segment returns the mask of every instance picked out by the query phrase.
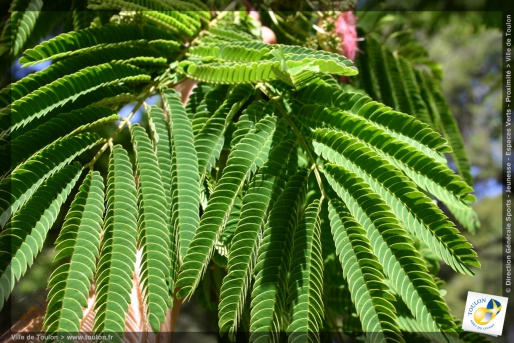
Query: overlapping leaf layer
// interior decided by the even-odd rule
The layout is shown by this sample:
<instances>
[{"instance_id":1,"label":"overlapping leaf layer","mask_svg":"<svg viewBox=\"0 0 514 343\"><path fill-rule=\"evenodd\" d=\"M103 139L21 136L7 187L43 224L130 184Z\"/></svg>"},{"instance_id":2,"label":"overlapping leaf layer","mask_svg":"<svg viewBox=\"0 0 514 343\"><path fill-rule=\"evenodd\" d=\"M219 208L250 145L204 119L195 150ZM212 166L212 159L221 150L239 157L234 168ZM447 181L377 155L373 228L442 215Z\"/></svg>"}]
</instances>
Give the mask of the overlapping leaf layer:
<instances>
[{"instance_id":1,"label":"overlapping leaf layer","mask_svg":"<svg viewBox=\"0 0 514 343\"><path fill-rule=\"evenodd\" d=\"M248 15L230 11L211 21L210 11L199 1L118 0L88 1L88 11L74 3L73 30L27 49L19 62L27 66L50 60L53 65L14 83L0 92L0 156L11 164L2 165L0 187L0 302L2 306L45 244L49 230L57 230L56 260L61 262L49 279L48 307L43 326L48 333L80 331L84 309L94 293L94 332L120 332L131 329L127 315L139 300L145 330L157 332L166 327L172 307L197 294L203 303L218 311L219 330L233 340L319 342L340 319L346 329L373 342L402 342L404 332L422 330L430 340L471 341L473 336L461 335L426 261L445 262L457 272L473 274L472 268L480 266L471 245L433 199L441 201L469 230L477 227L470 203L474 201L461 140L437 83L407 60L392 53L370 38L363 47L369 54L358 63L365 73L361 76L351 60L339 54L298 46L265 44L243 23L252 22ZM14 56L30 43L42 1L17 0L12 7L13 14L0 39L13 41L7 50ZM368 95L344 90L331 75L360 78ZM55 225L59 212L71 193L75 193L63 225ZM444 154L453 152L460 174L451 171ZM445 127L444 136L437 132L439 122Z\"/></svg>"}]
</instances>

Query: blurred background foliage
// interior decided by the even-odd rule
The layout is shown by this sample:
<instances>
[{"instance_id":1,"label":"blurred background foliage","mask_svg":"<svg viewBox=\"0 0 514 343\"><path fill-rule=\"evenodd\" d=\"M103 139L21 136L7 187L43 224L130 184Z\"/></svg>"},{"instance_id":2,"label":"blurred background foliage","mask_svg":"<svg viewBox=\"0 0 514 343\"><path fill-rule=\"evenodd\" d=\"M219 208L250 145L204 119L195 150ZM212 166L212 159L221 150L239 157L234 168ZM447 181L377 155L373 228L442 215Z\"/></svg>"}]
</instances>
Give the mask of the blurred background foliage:
<instances>
[{"instance_id":1,"label":"blurred background foliage","mask_svg":"<svg viewBox=\"0 0 514 343\"><path fill-rule=\"evenodd\" d=\"M460 12L455 13L417 12L412 18L413 25L420 40L426 47L432 59L441 64L443 72L442 85L444 94L459 125L471 164L475 191L478 200L474 205L482 225L475 235L465 234L476 249L483 267L473 277L449 273L447 268L442 268L440 275L447 283L447 302L454 315L462 319L468 290L492 294L502 295L502 147L501 143L502 123L502 32L490 24L491 13L501 18L501 14L496 12ZM512 339L514 327L506 321L503 337ZM511 305L509 318L513 318Z\"/></svg>"},{"instance_id":2,"label":"blurred background foliage","mask_svg":"<svg viewBox=\"0 0 514 343\"><path fill-rule=\"evenodd\" d=\"M446 283L446 299L453 315L462 319L467 291L474 291L501 295L502 289L501 241L502 237L502 171L501 167L502 157L501 141L502 125L501 105L502 85L502 53L501 12L469 11L476 9L485 9L488 3L484 1L455 1L452 8L460 11L426 11L424 1L412 1L409 8L418 10L413 12L399 11L389 12L388 19L382 21L384 34L401 26L406 27L416 42L428 50L428 58L440 64L442 72L442 86L444 94L459 125L471 164L478 202L474 206L482 225L475 235L465 234L477 249L482 266L473 277L452 273L449 267L443 265L439 275ZM53 267L53 247L47 247L38 257L35 267L31 268L12 294L12 319L17 320L30 306L44 301L47 278ZM177 325L176 332L198 331L206 334L195 336L198 342L216 341L216 337L207 333L214 331L216 311L209 298L217 295L209 293L209 288L207 283L199 293L195 301L183 305ZM358 25L373 25L374 13L363 10L404 8L406 1L358 1L356 14ZM269 12L260 11L262 23L276 32L278 43L289 43L285 32L277 31ZM296 8L290 2L269 0L262 3L278 10ZM503 337L494 341L507 342L514 337L514 325L506 323ZM13 82L36 69L21 70L15 64L11 70ZM446 1L431 2L431 9L448 10ZM389 43L401 50L406 48L402 43L401 36ZM214 273L207 276L205 283L216 282L221 277ZM8 327L9 323L4 320L0 324L2 332ZM219 2L212 1L214 8L224 8ZM510 304L510 318L514 318L513 314L514 304ZM347 8L355 5L355 1L346 1ZM53 36L63 27L54 29ZM51 238L47 242L53 242L56 237ZM55 233L59 230L50 230Z\"/></svg>"}]
</instances>

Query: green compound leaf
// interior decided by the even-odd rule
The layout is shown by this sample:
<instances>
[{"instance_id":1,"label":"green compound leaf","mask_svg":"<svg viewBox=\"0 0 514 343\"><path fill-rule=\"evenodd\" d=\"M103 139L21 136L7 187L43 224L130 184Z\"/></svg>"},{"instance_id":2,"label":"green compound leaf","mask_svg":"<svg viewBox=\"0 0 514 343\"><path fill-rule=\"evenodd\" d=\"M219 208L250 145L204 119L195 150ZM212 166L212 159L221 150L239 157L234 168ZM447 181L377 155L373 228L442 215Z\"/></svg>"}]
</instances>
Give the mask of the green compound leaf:
<instances>
[{"instance_id":1,"label":"green compound leaf","mask_svg":"<svg viewBox=\"0 0 514 343\"><path fill-rule=\"evenodd\" d=\"M0 147L0 158L11 159L11 164L0 167L0 173L7 172L6 168L15 168L41 149L61 138L85 131L95 126L107 123L112 122L118 119L118 114L109 108L92 106L88 108L76 110L68 113L62 113L54 117L50 120L21 135L17 136L4 146Z\"/></svg>"},{"instance_id":2,"label":"green compound leaf","mask_svg":"<svg viewBox=\"0 0 514 343\"><path fill-rule=\"evenodd\" d=\"M251 83L266 82L276 80L283 80L306 70L311 70L315 72L351 76L357 74L357 70L351 66L351 61L339 55L305 48L287 46L283 45L270 49L270 53L262 54L267 48L265 44L261 45L260 52L255 53L253 46L258 45L251 42L248 48L243 45L232 49L225 53L223 44L219 47L213 46L205 48L198 48L196 54L203 57L204 62L210 58L229 57L229 61L209 63L202 63L199 59L180 62L177 70L191 78L206 82L226 84L237 83ZM241 60L250 60L250 62L241 62ZM257 57L263 58L257 61Z\"/></svg>"},{"instance_id":3,"label":"green compound leaf","mask_svg":"<svg viewBox=\"0 0 514 343\"><path fill-rule=\"evenodd\" d=\"M251 282L254 260L258 248L257 241L259 232L264 224L266 214L270 209L272 194L280 194L283 187L281 186L286 172L287 160L294 151L294 141L285 139L280 145L270 151L269 159L253 178L243 199L241 214L234 233L228 259L228 270L220 291L219 318L220 331L225 332L230 330L231 334L236 332L243 310Z\"/></svg>"},{"instance_id":4,"label":"green compound leaf","mask_svg":"<svg viewBox=\"0 0 514 343\"><path fill-rule=\"evenodd\" d=\"M45 116L52 110L72 102L80 96L89 93L102 87L122 82L137 81L147 81L151 78L144 70L133 66L117 63L108 63L99 65L87 67L75 73L56 80L13 102L9 108L3 109L0 118L0 130L6 132L13 131L24 126L33 120Z\"/></svg>"},{"instance_id":5,"label":"green compound leaf","mask_svg":"<svg viewBox=\"0 0 514 343\"><path fill-rule=\"evenodd\" d=\"M180 100L180 93L173 91L164 91L163 98L167 113L172 147L171 175L172 219L173 230L178 233L179 246L180 250L180 259L183 260L199 224L200 184L197 154L195 150L192 124Z\"/></svg>"},{"instance_id":6,"label":"green compound leaf","mask_svg":"<svg viewBox=\"0 0 514 343\"><path fill-rule=\"evenodd\" d=\"M287 280L290 264L294 233L297 223L299 212L304 199L308 173L307 169L299 169L289 180L284 190L280 195L269 215L268 221L264 230L254 273L256 275L252 295L250 329L251 333L250 341L257 342L277 341L282 330L282 314L286 309Z\"/></svg>"},{"instance_id":7,"label":"green compound leaf","mask_svg":"<svg viewBox=\"0 0 514 343\"><path fill-rule=\"evenodd\" d=\"M8 220L31 196L46 179L61 169L82 153L94 147L101 141L97 134L85 133L74 136L66 137L58 140L40 151L14 170L10 176L0 181L0 226L4 226Z\"/></svg>"},{"instance_id":8,"label":"green compound leaf","mask_svg":"<svg viewBox=\"0 0 514 343\"><path fill-rule=\"evenodd\" d=\"M414 315L423 325L423 330L427 332L443 332L450 335L455 333L456 327L447 305L442 298L432 276L428 272L425 264L411 240L403 229L388 205L382 200L380 196L372 191L363 179L341 166L327 164L325 175L329 183L346 205L352 215L366 231L366 235L369 240L374 252L383 268L386 275L391 281L392 289L400 295Z\"/></svg>"},{"instance_id":9,"label":"green compound leaf","mask_svg":"<svg viewBox=\"0 0 514 343\"><path fill-rule=\"evenodd\" d=\"M60 59L82 53L101 49L118 44L143 40L167 39L173 42L174 36L161 29L148 25L144 26L132 25L109 25L61 34L47 41L43 42L34 48L26 50L19 63L25 66L30 66L44 61ZM180 44L174 43L178 48Z\"/></svg>"},{"instance_id":10,"label":"green compound leaf","mask_svg":"<svg viewBox=\"0 0 514 343\"><path fill-rule=\"evenodd\" d=\"M0 48L0 56L6 53L15 58L22 50L32 33L43 6L43 0L17 0L12 2L9 10L10 16L4 26L0 40L2 48Z\"/></svg>"},{"instance_id":11,"label":"green compound leaf","mask_svg":"<svg viewBox=\"0 0 514 343\"><path fill-rule=\"evenodd\" d=\"M367 337L370 342L403 342L396 319L395 309L392 303L395 299L384 281L383 269L374 253L370 242L366 237L366 232L350 213L344 204L339 199L332 199L329 203L329 209L332 233L336 246L336 251L342 266L343 274L348 283L349 290Z\"/></svg>"},{"instance_id":12,"label":"green compound leaf","mask_svg":"<svg viewBox=\"0 0 514 343\"><path fill-rule=\"evenodd\" d=\"M419 121L409 115L394 110L373 100L364 94L347 92L343 91L340 87L332 86L323 81L319 81L308 86L296 92L295 99L305 104L315 104L321 106L334 107L342 111L346 111L359 116L367 120L372 124L380 128L390 135L398 138L412 145L422 151L433 159L443 161L443 153L451 152L451 148L448 146L448 142L426 124Z\"/></svg>"},{"instance_id":13,"label":"green compound leaf","mask_svg":"<svg viewBox=\"0 0 514 343\"><path fill-rule=\"evenodd\" d=\"M125 318L128 310L133 281L134 265L136 261L137 215L137 197L135 182L131 164L127 153L120 145L114 145L109 158L106 198L106 209L100 255L95 275L96 281L96 299L94 308L96 312L94 321L93 332L112 332L121 333L125 331Z\"/></svg>"},{"instance_id":14,"label":"green compound leaf","mask_svg":"<svg viewBox=\"0 0 514 343\"><path fill-rule=\"evenodd\" d=\"M340 165L357 174L367 182L376 194L380 194L384 200L403 223L405 228L414 236L420 238L434 252L455 270L468 274L472 274L469 266L479 267L476 253L471 249L472 247L436 205L424 194L418 191L416 187L401 171L353 137L345 133L324 129L317 129L314 134L314 147L317 154L321 155L330 162Z\"/></svg>"},{"instance_id":15,"label":"green compound leaf","mask_svg":"<svg viewBox=\"0 0 514 343\"><path fill-rule=\"evenodd\" d=\"M170 235L170 246L169 250L171 267L170 268L169 292L172 297L174 293L174 285L178 270L179 253L177 248L178 246L178 232L176 227L170 224L173 216L172 201L172 190L174 186L172 182L172 157L173 151L171 133L169 126L165 119L162 109L156 106L152 106L148 112L149 119L153 137L153 141L158 162L161 178L166 199L166 211L167 220L166 224Z\"/></svg>"},{"instance_id":16,"label":"green compound leaf","mask_svg":"<svg viewBox=\"0 0 514 343\"><path fill-rule=\"evenodd\" d=\"M268 144L276 127L276 117L267 116L257 123L254 129L249 132L233 149L229 157L222 176L208 202L207 207L201 219L199 227L192 241L181 268L177 287L182 287L178 292L178 297L191 297L204 273L213 251L214 245L218 239L224 227L234 201L241 189L252 166L261 153L261 150L270 149Z\"/></svg>"},{"instance_id":17,"label":"green compound leaf","mask_svg":"<svg viewBox=\"0 0 514 343\"><path fill-rule=\"evenodd\" d=\"M474 227L477 223L476 214L468 203L475 200L472 188L448 167L444 159L434 159L424 153L424 150L419 150L408 141L403 140L402 137L390 135L384 130L363 118L350 112L345 112L332 108L325 108L321 106L309 105L302 108L301 112L302 118L309 120L312 124L324 126L348 133L362 142L375 151L397 168L404 172L407 176L421 188L432 194L444 203L452 212L459 211ZM398 122L399 127L404 124ZM400 130L404 131L405 126Z\"/></svg>"},{"instance_id":18,"label":"green compound leaf","mask_svg":"<svg viewBox=\"0 0 514 343\"><path fill-rule=\"evenodd\" d=\"M13 217L7 228L0 233L0 253L2 257L0 261L0 309L13 290L14 285L32 264L35 258L43 247L48 232L55 221L60 209L80 176L82 168L78 162L65 167L47 180L39 187L25 204Z\"/></svg>"},{"instance_id":19,"label":"green compound leaf","mask_svg":"<svg viewBox=\"0 0 514 343\"><path fill-rule=\"evenodd\" d=\"M321 202L316 198L306 209L295 231L293 239L293 245L290 266L290 274L288 280L288 294L287 302L291 305L290 316L290 323L287 329L289 333L289 342L319 342L319 332L323 325L323 318L324 308L322 296L323 286L323 260L321 251L320 228L319 216L321 209Z\"/></svg>"},{"instance_id":20,"label":"green compound leaf","mask_svg":"<svg viewBox=\"0 0 514 343\"><path fill-rule=\"evenodd\" d=\"M100 235L104 210L104 187L103 180L99 172L91 171L86 177L72 203L56 243L55 249L56 253L55 261L70 258L70 261L61 265L53 272L48 284L49 292L47 297L48 304L43 325L47 333L52 334L59 332L80 332L80 323L83 317L83 308L87 306L88 299L97 259L99 255Z\"/></svg>"},{"instance_id":21,"label":"green compound leaf","mask_svg":"<svg viewBox=\"0 0 514 343\"><path fill-rule=\"evenodd\" d=\"M167 202L162 182L158 161L149 138L144 129L138 125L131 125L131 133L136 161L136 175L138 179L137 187L138 191L138 245L142 250L140 274L143 292L142 296L145 300L146 309L145 313L154 332L159 332L160 324L164 322L167 309L172 306L167 283L170 278L170 233L167 226L169 222L169 210L166 206Z\"/></svg>"}]
</instances>

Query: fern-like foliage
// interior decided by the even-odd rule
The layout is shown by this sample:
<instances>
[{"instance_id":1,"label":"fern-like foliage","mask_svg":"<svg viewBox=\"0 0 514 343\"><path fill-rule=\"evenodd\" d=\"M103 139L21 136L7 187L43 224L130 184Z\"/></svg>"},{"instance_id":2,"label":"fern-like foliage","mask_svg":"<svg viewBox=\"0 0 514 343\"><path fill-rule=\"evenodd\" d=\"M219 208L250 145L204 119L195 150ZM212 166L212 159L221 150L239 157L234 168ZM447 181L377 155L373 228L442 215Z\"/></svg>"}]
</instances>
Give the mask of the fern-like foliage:
<instances>
[{"instance_id":1,"label":"fern-like foliage","mask_svg":"<svg viewBox=\"0 0 514 343\"><path fill-rule=\"evenodd\" d=\"M2 48L0 48L0 56L7 53L16 56L22 50L26 43L34 28L43 6L43 0L25 0L23 1L13 1L9 10L11 15L4 27L0 40Z\"/></svg>"},{"instance_id":2,"label":"fern-like foliage","mask_svg":"<svg viewBox=\"0 0 514 343\"><path fill-rule=\"evenodd\" d=\"M177 295L190 297L204 273L207 262L213 251L213 247L225 225L230 209L234 205L234 200L240 191L252 165L263 150L269 149L266 143L271 139L276 123L276 117L268 116L258 122L255 126L233 149L222 177L210 197L196 233L192 240L184 260L176 287L182 287Z\"/></svg>"},{"instance_id":3,"label":"fern-like foliage","mask_svg":"<svg viewBox=\"0 0 514 343\"><path fill-rule=\"evenodd\" d=\"M289 294L287 303L291 303L290 317L291 321L287 329L290 334L290 341L317 341L316 333L322 328L323 312L322 287L323 263L321 249L319 212L320 214L321 204L317 199L306 208L294 235L293 244L293 249L290 262L290 267L291 273L289 277L289 285L288 290Z\"/></svg>"},{"instance_id":4,"label":"fern-like foliage","mask_svg":"<svg viewBox=\"0 0 514 343\"><path fill-rule=\"evenodd\" d=\"M147 308L146 312L153 330L157 332L164 319L167 307L172 307L166 282L170 276L170 257L169 253L170 243L170 233L166 225L169 221L169 212L166 207L167 204L157 159L149 138L144 129L135 124L131 129L132 138L136 160L138 184L138 202L139 206L138 221L138 244L142 250L142 260L140 273L142 277L143 295L147 300Z\"/></svg>"},{"instance_id":5,"label":"fern-like foliage","mask_svg":"<svg viewBox=\"0 0 514 343\"><path fill-rule=\"evenodd\" d=\"M4 133L15 130L25 125L33 120L44 116L54 109L74 100L80 95L89 93L101 87L116 83L124 82L149 80L151 78L142 70L132 66L114 63L115 64L108 63L100 65L88 67L76 73L66 76L36 90L25 97L13 102L8 109L10 113L3 112L0 118L0 128ZM91 78L92 75L98 75L98 77Z\"/></svg>"},{"instance_id":6,"label":"fern-like foliage","mask_svg":"<svg viewBox=\"0 0 514 343\"><path fill-rule=\"evenodd\" d=\"M392 324L396 316L394 307L390 301L394 299L387 286L383 281L383 270L377 258L372 252L372 248L366 236L366 232L354 218L344 204L336 199L330 202L330 211L332 231L336 245L336 250L343 268L343 272L348 284L356 310L365 326L363 328L369 335L368 341L403 341L399 333L399 327Z\"/></svg>"},{"instance_id":7,"label":"fern-like foliage","mask_svg":"<svg viewBox=\"0 0 514 343\"><path fill-rule=\"evenodd\" d=\"M80 165L77 163L66 167L45 181L13 217L6 228L0 234L3 258L0 267L0 279L2 292L1 305L8 298L13 289L16 280L20 278L33 263L34 259L41 250L49 230L57 218L58 213L60 209L80 175L81 170Z\"/></svg>"},{"instance_id":8,"label":"fern-like foliage","mask_svg":"<svg viewBox=\"0 0 514 343\"><path fill-rule=\"evenodd\" d=\"M286 338L291 342L318 342L342 327L351 337L376 342L402 342L414 338L472 341L460 333L439 290L441 285L435 275L442 260L459 273L471 274L480 265L472 247L433 199L441 201L468 230L478 226L470 203L474 201L463 144L436 80L422 71L407 57L396 54L370 36L356 65L342 55L310 47L263 43L252 29L252 18L243 12L226 11L213 16L202 1L121 0L73 2L67 30L35 46L27 38L35 28L40 0L13 1L11 18L1 38L12 43L0 52L13 57L27 46L20 63L28 67L49 60L53 65L13 83L0 91L0 157L11 164L0 167L0 308L45 244L50 230L56 230L56 260L61 263L49 278L48 309L42 326L49 333L80 331L84 308L92 301L93 331L120 333L131 328L131 309L139 308L148 331L168 329L171 310L196 294L200 303L218 312L219 331L233 341L272 342ZM331 76L350 78L365 91L349 91ZM69 196L74 198L62 224L56 219ZM460 173L452 172L444 154L451 153Z\"/></svg>"},{"instance_id":9,"label":"fern-like foliage","mask_svg":"<svg viewBox=\"0 0 514 343\"><path fill-rule=\"evenodd\" d=\"M131 165L126 151L121 146L115 145L110 153L106 195L107 199L100 255L97 264L95 277L96 281L96 295L95 308L96 312L93 330L101 332L123 332L125 328L125 318L128 308L132 283L132 276L136 259L137 211L136 187Z\"/></svg>"},{"instance_id":10,"label":"fern-like foliage","mask_svg":"<svg viewBox=\"0 0 514 343\"><path fill-rule=\"evenodd\" d=\"M360 69L364 70L363 87L372 97L397 110L405 113L409 113L443 133L446 138L451 142L453 159L459 172L468 184L473 185L470 169L470 165L464 147L461 134L445 100L441 93L440 85L432 80L431 76L422 71L415 69L414 62L400 55L397 51L393 51L380 42L378 38L371 34L366 37L365 46L369 56L363 58L359 62Z\"/></svg>"},{"instance_id":11,"label":"fern-like foliage","mask_svg":"<svg viewBox=\"0 0 514 343\"><path fill-rule=\"evenodd\" d=\"M69 257L71 262L63 264L55 270L49 281L49 286L51 290L48 295L48 310L43 325L49 333L64 332L78 332L80 328L80 321L83 316L82 308L87 306L87 301L94 272L96 261L99 255L100 234L104 207L103 180L99 172L94 171L88 174L75 198L67 215L64 225L56 242L56 255L55 260L60 260Z\"/></svg>"},{"instance_id":12,"label":"fern-like foliage","mask_svg":"<svg viewBox=\"0 0 514 343\"><path fill-rule=\"evenodd\" d=\"M42 149L28 159L11 173L9 177L0 181L0 192L2 201L0 219L0 224L3 226L10 217L22 206L26 203L42 183L49 177L69 163L76 157L83 152L95 146L99 143L99 136L93 133L86 133L68 137L54 141L52 144Z\"/></svg>"},{"instance_id":13,"label":"fern-like foliage","mask_svg":"<svg viewBox=\"0 0 514 343\"><path fill-rule=\"evenodd\" d=\"M169 248L166 253L169 253L170 264L169 279L167 280L170 296L174 294L174 283L176 276L178 265L178 261L179 255L177 247L177 242L178 230L172 223L173 213L171 205L172 203L172 155L173 151L171 143L171 133L163 112L158 106L152 106L148 113L151 128L153 135L153 140L155 152L158 161L159 171L165 196L165 200L164 207L166 223L166 232L169 232Z\"/></svg>"},{"instance_id":14,"label":"fern-like foliage","mask_svg":"<svg viewBox=\"0 0 514 343\"><path fill-rule=\"evenodd\" d=\"M258 237L268 209L272 201L273 194L280 194L284 187L283 183L287 178L287 161L295 147L294 140L285 140L270 152L270 159L259 170L249 187L244 197L240 217L232 239L230 250L239 252L229 255L228 266L228 272L221 289L219 311L219 323L220 329L223 333L229 329L233 334L237 329L243 309L254 268L256 251L259 246Z\"/></svg>"},{"instance_id":15,"label":"fern-like foliage","mask_svg":"<svg viewBox=\"0 0 514 343\"><path fill-rule=\"evenodd\" d=\"M199 214L198 210L200 199L200 192L198 159L198 155L194 145L192 128L192 124L187 115L180 101L179 94L175 92L168 92L164 93L164 102L167 110L172 148L171 173L171 197L172 215L171 220L172 228L178 235L180 255L182 259L185 255L191 241L197 229L199 220Z\"/></svg>"},{"instance_id":16,"label":"fern-like foliage","mask_svg":"<svg viewBox=\"0 0 514 343\"><path fill-rule=\"evenodd\" d=\"M290 267L290 258L293 242L294 233L298 219L298 210L305 194L305 185L308 174L306 169L301 169L290 178L269 216L269 221L263 233L263 237L259 250L259 255L255 269L256 279L253 287L251 309L251 328L252 333L251 340L258 342L279 340L282 322L281 313L286 310L287 278ZM309 315L309 311L303 315Z\"/></svg>"}]
</instances>

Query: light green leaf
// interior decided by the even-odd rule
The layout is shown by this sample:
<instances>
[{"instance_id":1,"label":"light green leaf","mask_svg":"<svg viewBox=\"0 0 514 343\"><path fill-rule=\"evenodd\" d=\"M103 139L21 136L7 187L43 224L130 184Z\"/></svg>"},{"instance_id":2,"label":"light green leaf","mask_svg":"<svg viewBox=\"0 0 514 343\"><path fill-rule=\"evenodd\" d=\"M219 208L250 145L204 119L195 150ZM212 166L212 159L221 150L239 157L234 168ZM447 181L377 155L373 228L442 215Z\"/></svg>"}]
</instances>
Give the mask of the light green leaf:
<instances>
[{"instance_id":1,"label":"light green leaf","mask_svg":"<svg viewBox=\"0 0 514 343\"><path fill-rule=\"evenodd\" d=\"M293 239L293 246L290 265L290 272L288 280L288 294L287 303L290 303L290 323L287 329L289 333L289 342L320 342L319 333L323 325L323 319L324 307L322 298L323 282L323 260L321 250L319 214L321 210L321 202L317 199L307 207L295 231Z\"/></svg>"},{"instance_id":2,"label":"light green leaf","mask_svg":"<svg viewBox=\"0 0 514 343\"><path fill-rule=\"evenodd\" d=\"M95 171L89 173L83 182L70 208L56 243L55 250L57 254L54 260L60 260L70 257L70 261L62 264L52 273L48 285L50 289L47 297L48 304L43 325L47 333L52 334L58 332L80 332L80 323L83 317L83 308L87 306L88 299L97 259L99 255L100 235L104 210L104 184L100 173Z\"/></svg>"},{"instance_id":3,"label":"light green leaf","mask_svg":"<svg viewBox=\"0 0 514 343\"><path fill-rule=\"evenodd\" d=\"M198 226L199 220L200 186L198 167L198 159L194 144L192 125L180 100L180 93L166 90L163 94L163 99L167 112L170 134L172 141L172 159L171 163L172 169L171 178L172 194L172 220L173 230L178 233L179 246L180 250L180 259L183 260Z\"/></svg>"},{"instance_id":4,"label":"light green leaf","mask_svg":"<svg viewBox=\"0 0 514 343\"><path fill-rule=\"evenodd\" d=\"M2 308L5 300L9 297L14 285L32 264L35 258L43 247L48 232L55 221L61 208L81 174L82 168L78 162L65 167L43 183L26 203L13 217L7 228L0 233L0 254L4 256L0 260L0 308Z\"/></svg>"},{"instance_id":5,"label":"light green leaf","mask_svg":"<svg viewBox=\"0 0 514 343\"><path fill-rule=\"evenodd\" d=\"M367 182L375 193L379 194L403 223L404 227L414 236L420 238L435 253L455 270L468 274L472 274L469 266L479 267L476 253L471 249L472 247L436 205L424 194L418 191L416 185L409 180L400 170L350 135L340 132L324 129L318 129L314 134L314 147L317 154L321 155L330 162L340 165L357 174Z\"/></svg>"},{"instance_id":6,"label":"light green leaf","mask_svg":"<svg viewBox=\"0 0 514 343\"><path fill-rule=\"evenodd\" d=\"M201 219L200 225L192 241L181 268L177 287L182 287L178 293L179 297L191 297L205 271L210 259L215 244L218 240L227 220L229 212L235 198L241 190L252 165L260 154L262 149L269 148L267 143L271 138L276 126L276 117L268 117L262 119L233 149L229 157L222 176L208 202L207 207Z\"/></svg>"},{"instance_id":7,"label":"light green leaf","mask_svg":"<svg viewBox=\"0 0 514 343\"><path fill-rule=\"evenodd\" d=\"M396 319L395 309L392 303L395 299L384 281L383 269L374 253L370 242L366 237L366 231L354 218L345 205L339 199L331 199L329 206L332 233L336 246L336 252L341 263L344 277L347 281L352 300L356 308L356 312L359 316L369 342L403 342Z\"/></svg>"},{"instance_id":8,"label":"light green leaf","mask_svg":"<svg viewBox=\"0 0 514 343\"><path fill-rule=\"evenodd\" d=\"M390 280L393 290L400 295L414 315L423 325L423 330L427 332L443 332L451 335L455 332L456 327L448 307L442 298L432 277L429 273L424 262L406 233L387 204L382 200L380 196L372 191L362 178L342 167L327 163L325 175L329 183L346 205L352 215L365 230L374 252L383 268L386 275Z\"/></svg>"},{"instance_id":9,"label":"light green leaf","mask_svg":"<svg viewBox=\"0 0 514 343\"><path fill-rule=\"evenodd\" d=\"M137 124L131 126L131 134L135 155L136 175L138 179L137 187L138 193L138 245L142 250L140 274L143 293L142 295L145 300L145 313L154 332L158 332L161 324L165 319L167 308L171 308L172 303L166 282L170 279L170 233L168 228L169 220L169 211L160 173L158 161L149 138L144 129Z\"/></svg>"},{"instance_id":10,"label":"light green leaf","mask_svg":"<svg viewBox=\"0 0 514 343\"><path fill-rule=\"evenodd\" d=\"M106 198L106 209L100 255L95 274L96 282L95 293L96 297L94 309L96 311L93 328L93 332L110 332L121 333L125 331L125 319L128 309L133 282L132 283L135 261L136 263L137 209L136 186L131 164L127 152L119 145L114 145L109 158Z\"/></svg>"},{"instance_id":11,"label":"light green leaf","mask_svg":"<svg viewBox=\"0 0 514 343\"><path fill-rule=\"evenodd\" d=\"M289 272L294 233L297 223L299 213L304 199L308 173L307 169L300 169L289 180L284 190L280 195L269 215L268 221L264 230L254 274L256 275L252 293L250 328L251 333L250 342L272 342L277 341L282 330L282 314L286 309L287 276Z\"/></svg>"},{"instance_id":12,"label":"light green leaf","mask_svg":"<svg viewBox=\"0 0 514 343\"><path fill-rule=\"evenodd\" d=\"M228 270L220 291L219 318L220 331L225 332L230 330L231 334L235 334L244 307L250 285L255 256L258 248L257 237L265 222L266 213L269 211L272 194L280 194L282 190L286 171L287 160L294 151L294 142L286 139L275 148L271 150L269 159L253 178L243 199L243 204L240 218L234 233L228 259Z\"/></svg>"},{"instance_id":13,"label":"light green leaf","mask_svg":"<svg viewBox=\"0 0 514 343\"><path fill-rule=\"evenodd\" d=\"M23 164L16 168L10 176L0 181L0 226L4 226L8 220L32 195L46 179L61 169L82 153L96 146L100 142L98 134L85 133L74 136L66 137L58 140L40 151Z\"/></svg>"}]
</instances>

